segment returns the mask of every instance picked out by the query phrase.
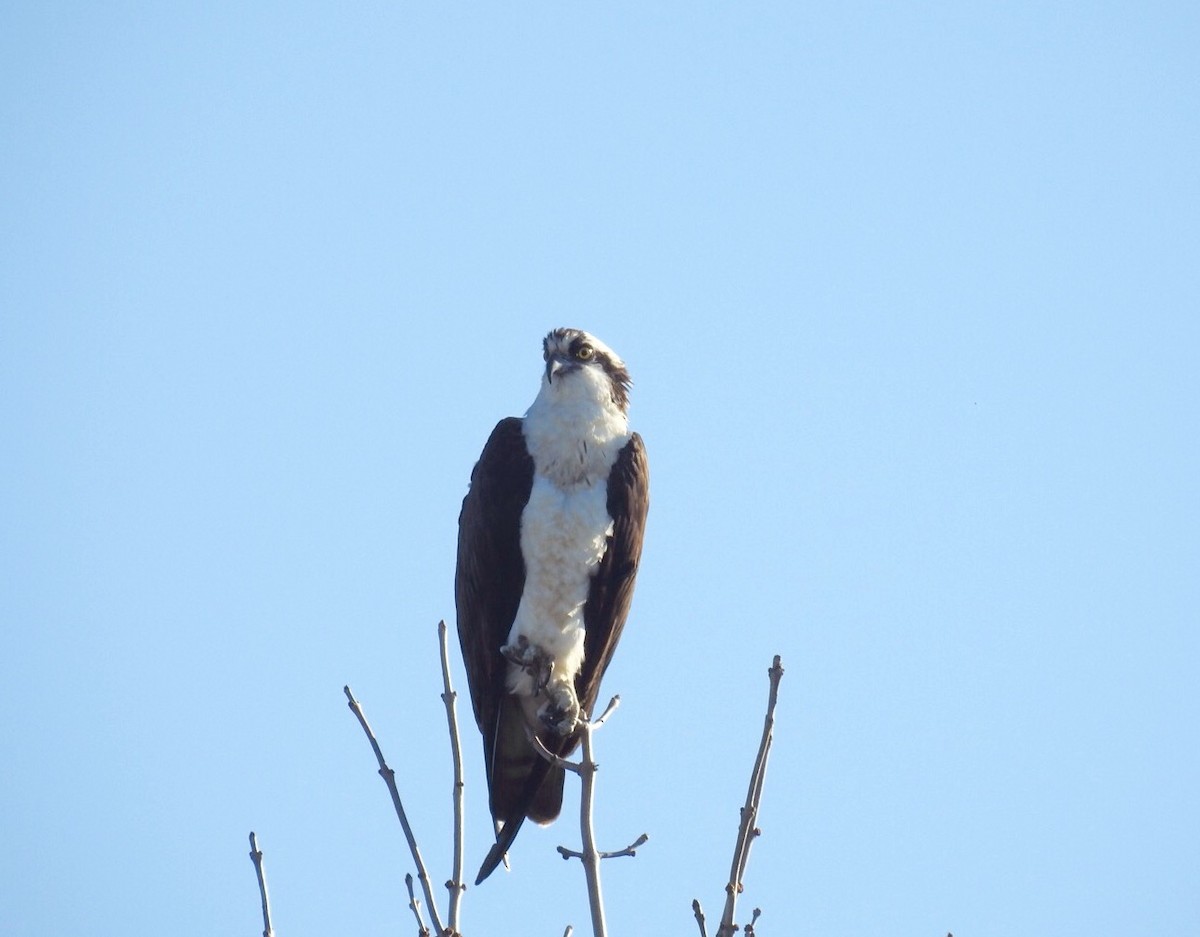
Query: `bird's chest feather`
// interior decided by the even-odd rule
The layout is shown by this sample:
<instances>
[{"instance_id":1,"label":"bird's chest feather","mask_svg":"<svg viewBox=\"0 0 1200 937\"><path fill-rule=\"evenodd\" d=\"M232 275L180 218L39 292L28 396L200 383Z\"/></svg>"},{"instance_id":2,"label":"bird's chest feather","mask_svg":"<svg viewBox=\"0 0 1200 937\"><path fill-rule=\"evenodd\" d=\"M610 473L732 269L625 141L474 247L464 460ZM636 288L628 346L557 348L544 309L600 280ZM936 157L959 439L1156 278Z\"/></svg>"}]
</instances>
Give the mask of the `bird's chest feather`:
<instances>
[{"instance_id":1,"label":"bird's chest feather","mask_svg":"<svg viewBox=\"0 0 1200 937\"><path fill-rule=\"evenodd\" d=\"M521 521L521 550L526 566L526 583L517 620L530 639L547 640L574 627L582 627L582 610L593 573L604 555L607 538L612 530L612 518L608 516L604 485L592 485L563 489L539 475L534 481Z\"/></svg>"},{"instance_id":2,"label":"bird's chest feather","mask_svg":"<svg viewBox=\"0 0 1200 937\"><path fill-rule=\"evenodd\" d=\"M535 477L529 501L521 517L521 551L526 562L526 579L552 579L565 585L580 582L584 584L604 555L606 539L612 532L612 519L608 514L606 485L582 485L569 488L560 488L544 476Z\"/></svg>"},{"instance_id":3,"label":"bird's chest feather","mask_svg":"<svg viewBox=\"0 0 1200 937\"><path fill-rule=\"evenodd\" d=\"M507 644L518 645L524 641L548 655L551 679L571 681L579 673L584 657L584 609L592 577L604 555L613 525L606 508L606 488L605 484L578 486L564 491L540 474L535 479L521 522L521 547L526 569L524 588ZM525 697L538 693L529 672L510 664L508 678L509 691Z\"/></svg>"},{"instance_id":4,"label":"bird's chest feather","mask_svg":"<svg viewBox=\"0 0 1200 937\"><path fill-rule=\"evenodd\" d=\"M510 643L522 637L546 650L561 671L569 675L576 673L583 658L584 608L593 576L604 555L614 525L607 508L607 480L620 450L629 440L627 421L606 397L584 394L578 381L554 397L546 385L526 416L523 431L535 471L530 497L522 513L520 542L525 568L525 584L517 615L510 633Z\"/></svg>"},{"instance_id":5,"label":"bird's chest feather","mask_svg":"<svg viewBox=\"0 0 1200 937\"><path fill-rule=\"evenodd\" d=\"M538 397L525 417L523 430L528 450L534 462L536 476L569 493L581 488L598 486L603 489L620 450L629 442L630 433L626 416L607 399L598 400L579 393L577 388L557 399L545 392Z\"/></svg>"}]
</instances>

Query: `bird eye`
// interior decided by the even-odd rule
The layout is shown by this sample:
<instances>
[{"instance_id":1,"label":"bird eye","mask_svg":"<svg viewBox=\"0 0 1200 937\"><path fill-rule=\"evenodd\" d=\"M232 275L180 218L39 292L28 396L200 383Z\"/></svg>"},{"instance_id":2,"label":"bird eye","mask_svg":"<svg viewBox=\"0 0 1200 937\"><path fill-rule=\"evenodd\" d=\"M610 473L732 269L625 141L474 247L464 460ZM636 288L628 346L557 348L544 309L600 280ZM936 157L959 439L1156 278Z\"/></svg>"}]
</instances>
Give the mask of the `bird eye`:
<instances>
[{"instance_id":1,"label":"bird eye","mask_svg":"<svg viewBox=\"0 0 1200 937\"><path fill-rule=\"evenodd\" d=\"M594 354L594 350L591 345L586 343L579 346L575 352L575 356L578 360L587 361L593 358Z\"/></svg>"}]
</instances>

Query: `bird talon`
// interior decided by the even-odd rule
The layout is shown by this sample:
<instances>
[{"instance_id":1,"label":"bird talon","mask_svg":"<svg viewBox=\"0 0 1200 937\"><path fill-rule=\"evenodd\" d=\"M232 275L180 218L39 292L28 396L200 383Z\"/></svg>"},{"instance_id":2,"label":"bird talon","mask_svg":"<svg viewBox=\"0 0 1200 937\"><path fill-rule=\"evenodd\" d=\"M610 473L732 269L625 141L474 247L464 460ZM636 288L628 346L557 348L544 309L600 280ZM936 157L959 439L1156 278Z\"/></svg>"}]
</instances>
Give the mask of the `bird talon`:
<instances>
[{"instance_id":1,"label":"bird talon","mask_svg":"<svg viewBox=\"0 0 1200 937\"><path fill-rule=\"evenodd\" d=\"M528 674L533 678L534 688L534 695L539 695L546 689L552 676L553 660L547 652L537 645L531 643L525 635L518 635L516 643L502 646L499 651L505 659Z\"/></svg>"},{"instance_id":2,"label":"bird talon","mask_svg":"<svg viewBox=\"0 0 1200 937\"><path fill-rule=\"evenodd\" d=\"M580 722L581 708L572 687L568 683L560 682L547 691L548 701L539 711L538 716L542 723L557 735L564 738L575 732Z\"/></svg>"}]
</instances>

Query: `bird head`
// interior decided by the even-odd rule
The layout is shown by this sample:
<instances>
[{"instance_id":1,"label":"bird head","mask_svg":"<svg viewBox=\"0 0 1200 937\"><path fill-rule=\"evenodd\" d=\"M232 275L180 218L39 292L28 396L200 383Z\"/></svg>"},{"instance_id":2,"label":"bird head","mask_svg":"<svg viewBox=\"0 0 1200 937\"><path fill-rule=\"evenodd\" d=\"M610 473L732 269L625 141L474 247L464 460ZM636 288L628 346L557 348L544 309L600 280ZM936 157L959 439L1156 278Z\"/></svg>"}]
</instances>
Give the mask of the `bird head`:
<instances>
[{"instance_id":1,"label":"bird head","mask_svg":"<svg viewBox=\"0 0 1200 937\"><path fill-rule=\"evenodd\" d=\"M543 342L543 355L545 363L543 378L544 389L557 393L588 392L610 396L612 401L624 413L628 407L631 379L624 363L616 353L597 338L579 329L559 328L548 333Z\"/></svg>"}]
</instances>

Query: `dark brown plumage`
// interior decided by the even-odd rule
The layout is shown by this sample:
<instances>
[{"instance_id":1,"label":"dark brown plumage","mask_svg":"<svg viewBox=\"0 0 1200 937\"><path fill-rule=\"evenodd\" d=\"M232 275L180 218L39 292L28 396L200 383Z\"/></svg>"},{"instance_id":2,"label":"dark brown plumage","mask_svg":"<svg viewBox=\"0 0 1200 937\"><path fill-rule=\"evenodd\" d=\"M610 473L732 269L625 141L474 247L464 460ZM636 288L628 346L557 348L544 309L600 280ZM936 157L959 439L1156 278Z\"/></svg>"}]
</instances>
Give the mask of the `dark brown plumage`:
<instances>
[{"instance_id":1,"label":"dark brown plumage","mask_svg":"<svg viewBox=\"0 0 1200 937\"><path fill-rule=\"evenodd\" d=\"M507 418L495 427L472 473L470 489L463 502L459 523L458 562L455 584L459 634L476 721L483 738L491 814L497 826L497 841L481 868L477 884L497 866L526 817L543 824L555 819L562 807L563 771L552 767L532 749L518 699L506 692L507 661L499 651L509 638L525 584L525 565L520 546L521 516L532 489L534 468L519 418ZM607 510L614 523L603 558L592 576L584 609L584 663L574 682L582 711L592 715L601 684L630 609L648 506L648 468L642 439L635 432L619 453L608 477ZM538 733L546 747L565 757L579 744L575 734L562 738L549 730Z\"/></svg>"}]
</instances>

